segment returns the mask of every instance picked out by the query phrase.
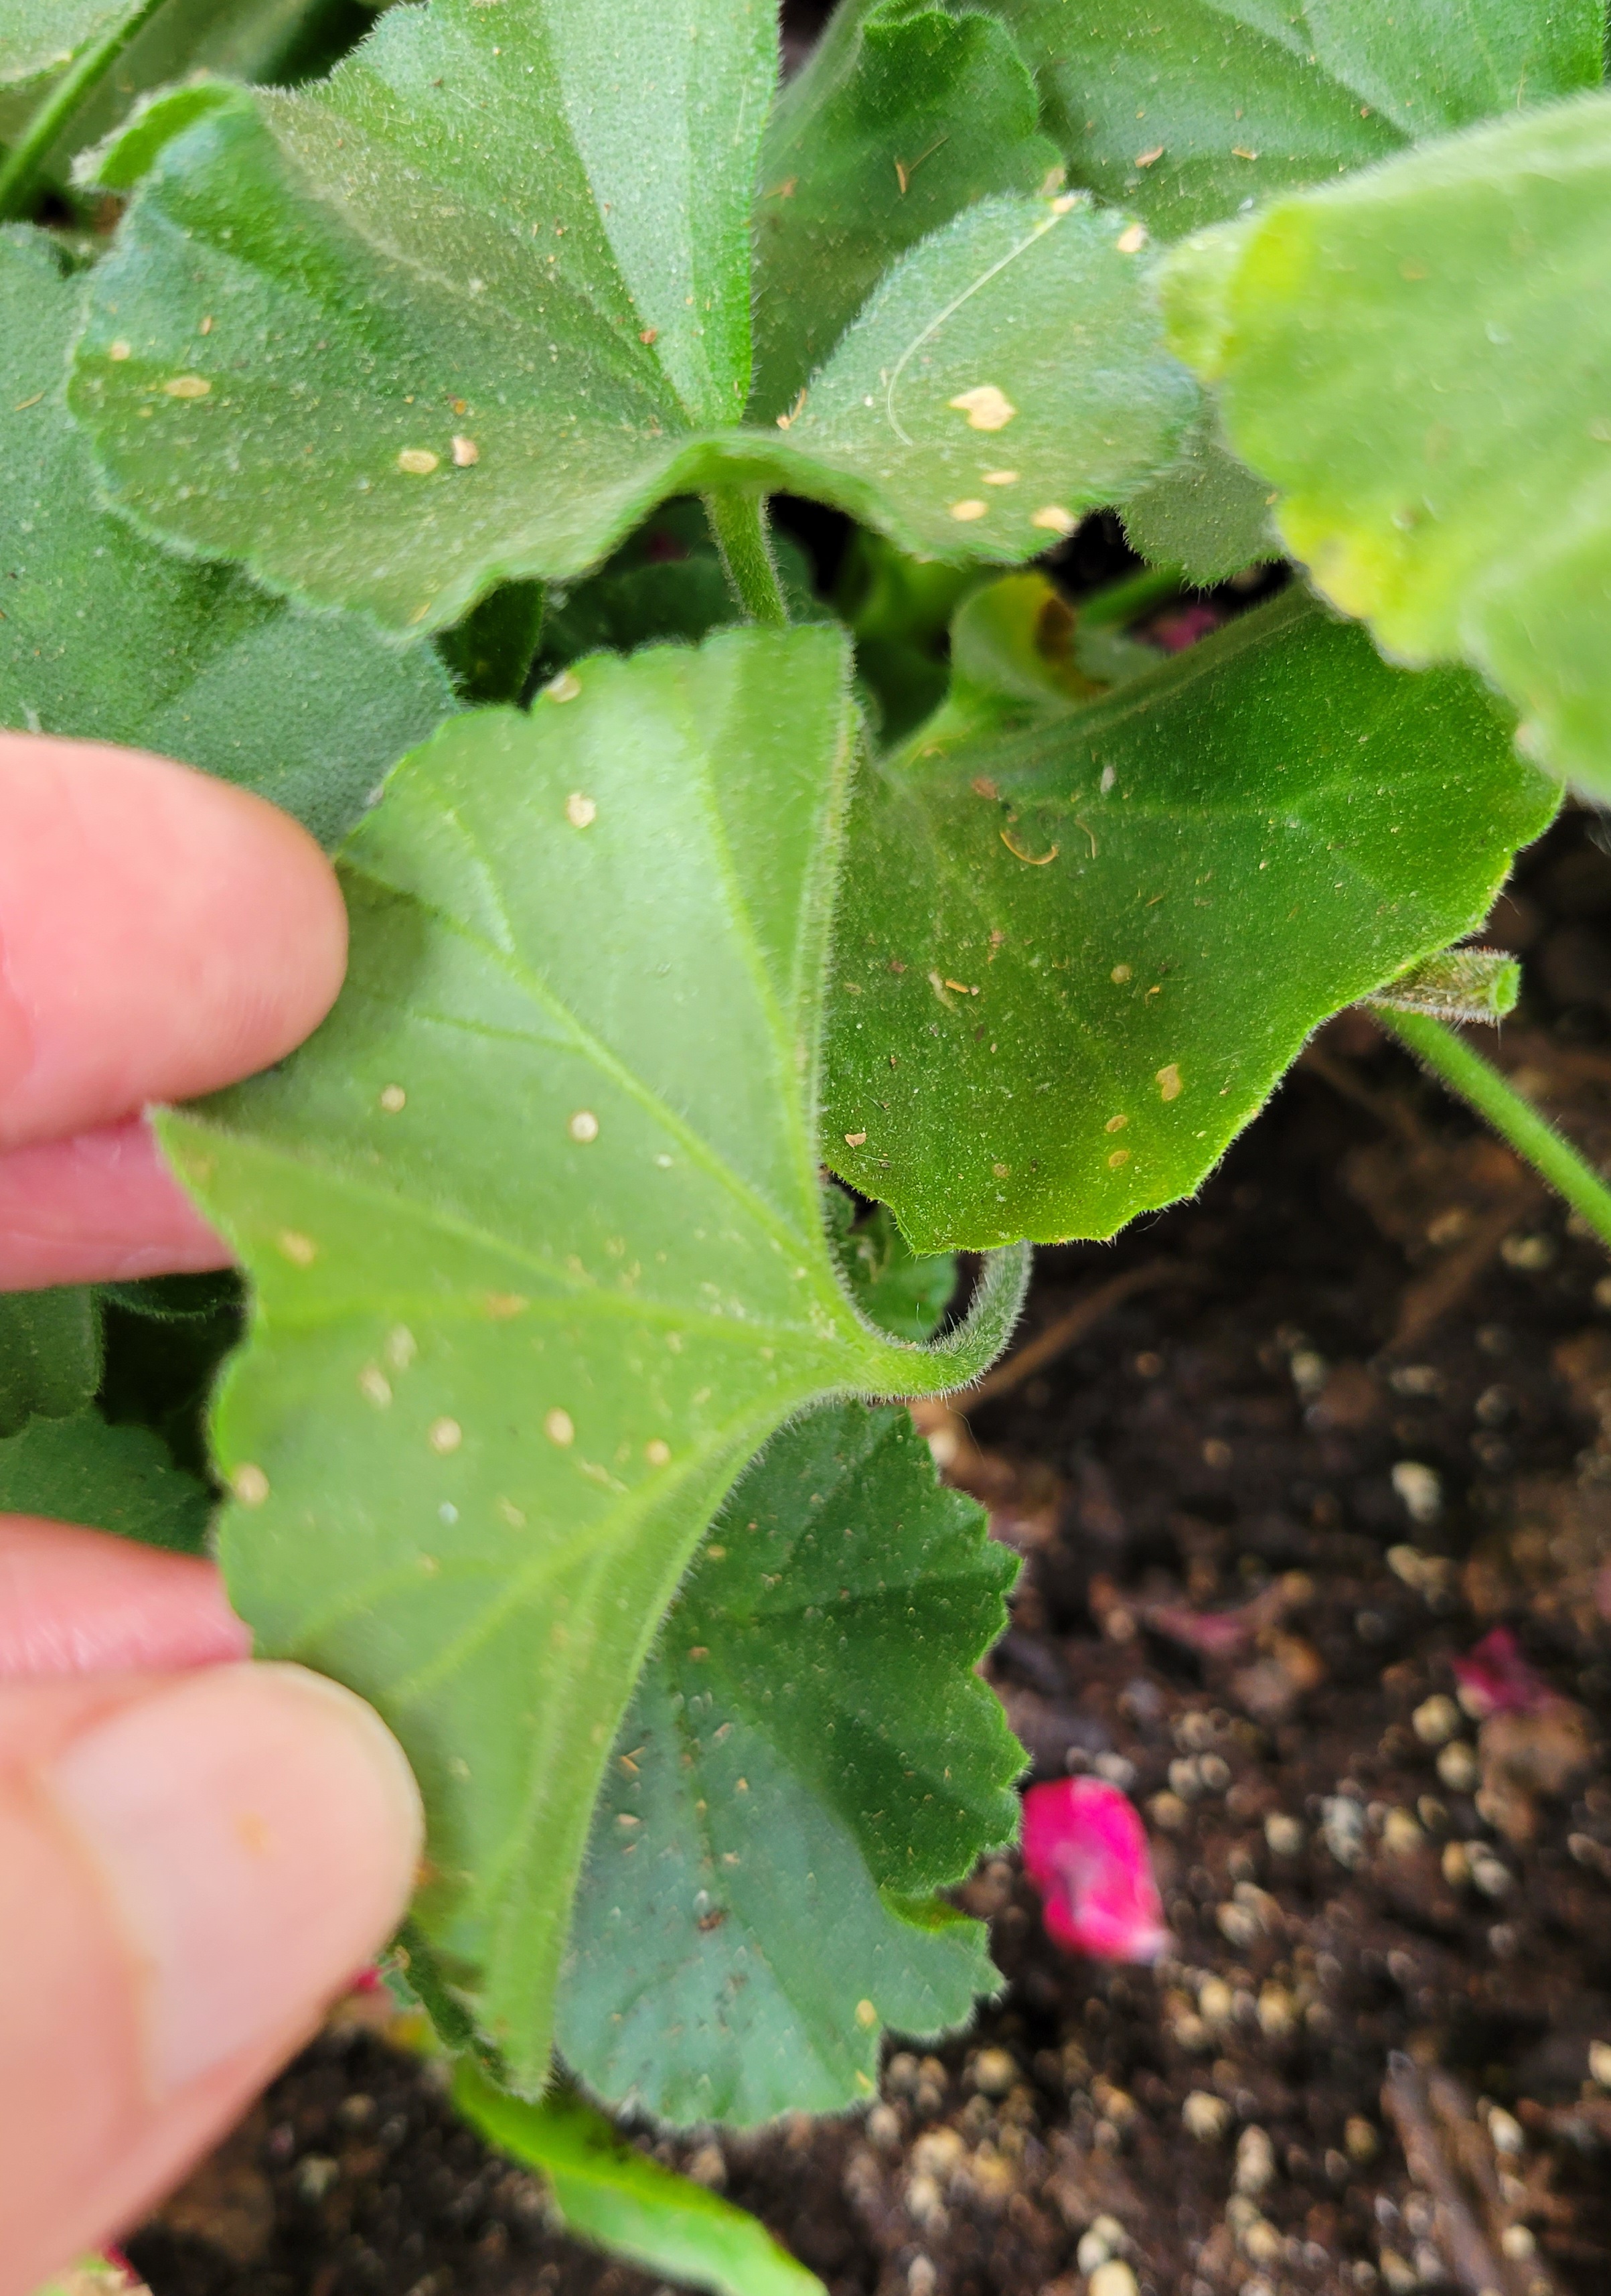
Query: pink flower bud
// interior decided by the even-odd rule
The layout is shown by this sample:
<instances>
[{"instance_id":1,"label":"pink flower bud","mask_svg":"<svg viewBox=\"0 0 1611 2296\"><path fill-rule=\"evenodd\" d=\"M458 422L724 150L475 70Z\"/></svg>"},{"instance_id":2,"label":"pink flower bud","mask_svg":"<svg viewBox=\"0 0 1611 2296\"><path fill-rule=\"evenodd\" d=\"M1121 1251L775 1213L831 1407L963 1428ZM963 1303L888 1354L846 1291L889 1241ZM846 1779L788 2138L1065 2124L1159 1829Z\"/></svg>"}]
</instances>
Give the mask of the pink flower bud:
<instances>
[{"instance_id":1,"label":"pink flower bud","mask_svg":"<svg viewBox=\"0 0 1611 2296\"><path fill-rule=\"evenodd\" d=\"M1495 1714L1533 1712L1558 1702L1557 1694L1524 1657L1514 1634L1508 1627L1495 1628L1466 1655L1452 1660L1462 1706L1476 1719Z\"/></svg>"},{"instance_id":2,"label":"pink flower bud","mask_svg":"<svg viewBox=\"0 0 1611 2296\"><path fill-rule=\"evenodd\" d=\"M1023 1858L1025 1870L1043 1896L1044 1925L1053 1940L1075 1953L1130 1963L1151 1963L1170 1945L1143 1824L1124 1793L1106 1781L1081 1776L1034 1786L1024 1797Z\"/></svg>"}]
</instances>

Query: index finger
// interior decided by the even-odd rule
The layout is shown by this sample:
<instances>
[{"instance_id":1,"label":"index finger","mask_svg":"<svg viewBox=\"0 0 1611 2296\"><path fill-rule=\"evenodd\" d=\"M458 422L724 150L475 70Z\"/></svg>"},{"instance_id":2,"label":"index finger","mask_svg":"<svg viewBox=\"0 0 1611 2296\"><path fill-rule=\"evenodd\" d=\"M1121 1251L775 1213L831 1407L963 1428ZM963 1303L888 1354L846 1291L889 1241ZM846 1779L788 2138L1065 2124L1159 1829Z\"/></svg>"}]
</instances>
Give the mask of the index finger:
<instances>
[{"instance_id":1,"label":"index finger","mask_svg":"<svg viewBox=\"0 0 1611 2296\"><path fill-rule=\"evenodd\" d=\"M254 796L161 758L100 745L0 733L0 1290L224 1265L229 1256L167 1173L139 1113L149 1103L183 1099L231 1083L283 1056L322 1020L339 990L346 959L346 914L332 869L299 825Z\"/></svg>"}]
</instances>

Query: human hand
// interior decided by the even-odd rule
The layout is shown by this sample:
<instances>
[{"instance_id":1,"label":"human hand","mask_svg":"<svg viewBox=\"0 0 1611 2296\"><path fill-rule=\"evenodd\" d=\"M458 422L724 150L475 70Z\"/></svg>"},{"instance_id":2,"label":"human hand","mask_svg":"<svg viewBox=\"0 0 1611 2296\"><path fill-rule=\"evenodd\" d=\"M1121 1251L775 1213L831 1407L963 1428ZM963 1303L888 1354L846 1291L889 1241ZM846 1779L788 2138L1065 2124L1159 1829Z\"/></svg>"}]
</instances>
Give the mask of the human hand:
<instances>
[{"instance_id":1,"label":"human hand","mask_svg":"<svg viewBox=\"0 0 1611 2296\"><path fill-rule=\"evenodd\" d=\"M372 1712L344 1690L298 1668L245 1665L249 1642L209 1563L138 1548L93 1531L0 1516L0 2296L24 2296L74 2254L113 2236L227 2127L395 1923L407 1898L421 1842L418 1796L401 1751ZM283 1056L317 1023L335 996L345 963L345 914L329 864L294 823L237 790L140 753L0 734L0 1290L222 1266L229 1254L166 1173L140 1111L232 1082Z\"/></svg>"}]
</instances>

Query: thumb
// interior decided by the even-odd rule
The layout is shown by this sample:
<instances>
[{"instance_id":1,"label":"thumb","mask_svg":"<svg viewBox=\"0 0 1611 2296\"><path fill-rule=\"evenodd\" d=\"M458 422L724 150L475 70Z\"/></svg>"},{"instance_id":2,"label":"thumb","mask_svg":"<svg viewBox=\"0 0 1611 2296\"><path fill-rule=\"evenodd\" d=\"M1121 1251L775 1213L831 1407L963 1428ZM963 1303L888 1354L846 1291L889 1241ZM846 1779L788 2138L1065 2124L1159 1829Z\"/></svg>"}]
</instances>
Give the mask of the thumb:
<instances>
[{"instance_id":1,"label":"thumb","mask_svg":"<svg viewBox=\"0 0 1611 2296\"><path fill-rule=\"evenodd\" d=\"M372 1710L327 1680L294 1667L224 1665L181 1675L0 1681L0 2296L24 2296L74 2254L106 2241L182 2175L316 2022L323 2006L395 1925L409 1893L421 1837L417 1792L401 1751Z\"/></svg>"}]
</instances>

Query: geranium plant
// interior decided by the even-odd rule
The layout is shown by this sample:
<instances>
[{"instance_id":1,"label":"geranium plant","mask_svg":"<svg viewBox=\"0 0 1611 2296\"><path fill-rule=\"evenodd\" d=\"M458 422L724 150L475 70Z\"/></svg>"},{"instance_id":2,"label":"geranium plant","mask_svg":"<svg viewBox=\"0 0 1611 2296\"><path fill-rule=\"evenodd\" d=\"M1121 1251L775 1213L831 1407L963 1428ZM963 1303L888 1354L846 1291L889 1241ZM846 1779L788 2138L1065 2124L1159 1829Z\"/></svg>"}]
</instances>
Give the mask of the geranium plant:
<instances>
[{"instance_id":1,"label":"geranium plant","mask_svg":"<svg viewBox=\"0 0 1611 2296\"><path fill-rule=\"evenodd\" d=\"M397 1964L491 2095L539 2096L557 2062L601 2100L680 2123L845 2108L872 2093L881 2031L954 2028L993 1980L983 1932L944 1893L1015 1829L1019 1754L973 1666L1002 1624L1010 1565L889 1401L965 1385L1008 1339L1034 1241L1101 1236L1197 1187L1323 1018L1362 997L1611 1233L1604 1187L1446 1023L1507 1010L1516 968L1460 942L1572 782L1611 790L1611 120L1599 0L1476 0L1459 12L1160 0L1141 18L1084 0L846 0L792 81L760 0L422 0L359 25L330 0L0 0L0 724L144 743L267 793L339 848L354 936L348 987L327 1025L275 1073L159 1121L168 1156L246 1270L245 1333L212 1398L205 1476L195 1414L241 1310L216 1279L15 1298L5 1309L0 1500L217 1553L260 1650L323 1668L371 1697L410 1752L430 1813L430 1866ZM1055 550L1098 510L1117 510L1141 569L1097 598L1063 597ZM854 524L833 611L769 497L821 503ZM1286 559L1293 578L1223 592L1163 650L1132 627L1163 605ZM957 1250L984 1253L966 1309L952 1310Z\"/></svg>"}]
</instances>

